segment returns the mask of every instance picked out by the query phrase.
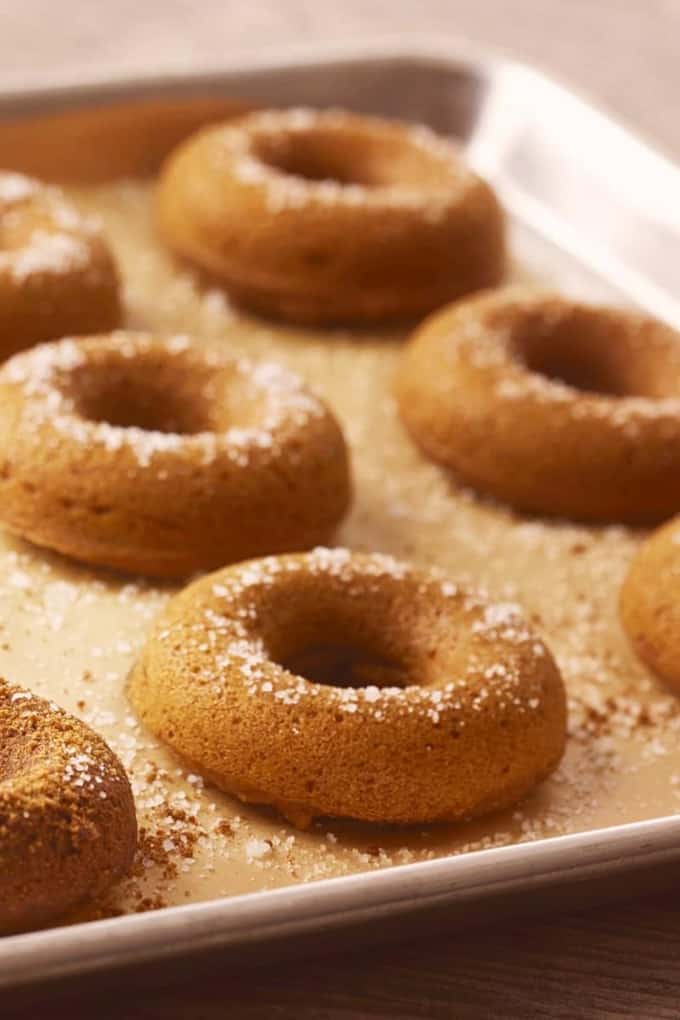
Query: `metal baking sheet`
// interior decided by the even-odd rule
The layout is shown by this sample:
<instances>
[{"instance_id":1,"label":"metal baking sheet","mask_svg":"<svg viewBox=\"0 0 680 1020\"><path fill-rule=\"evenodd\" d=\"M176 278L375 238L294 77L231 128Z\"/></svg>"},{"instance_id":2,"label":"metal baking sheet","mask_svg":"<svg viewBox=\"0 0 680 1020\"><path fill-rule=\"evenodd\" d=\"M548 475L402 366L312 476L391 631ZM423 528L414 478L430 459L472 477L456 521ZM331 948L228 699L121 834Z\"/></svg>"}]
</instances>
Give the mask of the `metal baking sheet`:
<instances>
[{"instance_id":1,"label":"metal baking sheet","mask_svg":"<svg viewBox=\"0 0 680 1020\"><path fill-rule=\"evenodd\" d=\"M680 327L680 263L675 255L680 237L680 174L676 168L615 123L539 73L452 41L424 41L406 49L394 45L256 58L246 65L199 75L154 80L67 84L0 98L0 164L64 180L83 207L102 212L114 233L122 200L143 223L144 190L132 180L114 194L107 190L106 177L152 173L165 150L196 123L250 102L344 107L424 122L458 139L471 162L494 183L511 215L515 275L548 281L589 298L634 303ZM482 825L458 835L436 837L385 867L373 867L370 835L344 831L339 841L363 852L345 870L372 870L297 884L280 876L270 883L285 886L5 938L0 944L0 988L220 947L236 951L254 943L267 943L272 951L304 933L335 931L428 911L444 911L452 921L481 906L528 898L546 900L564 885L596 895L604 881L625 873L647 874L680 857L680 818L675 817L680 756L635 734L644 770L665 793L643 796L638 773L610 797L605 786L596 812L585 802L568 835L552 837L519 825L513 845L493 846ZM28 663L45 666L36 656L36 615L30 611L32 597L38 592L44 645L63 665L76 663L60 635L66 631L75 645L82 636L82 604L106 602L108 614L86 638L103 667L122 664L165 594L155 588L114 584L3 539L1 596L14 587L22 603L7 602L6 627ZM581 738L615 710L622 730L649 725L631 701L611 708L586 698ZM251 810L246 822L252 861L270 854L267 832L281 832L280 824ZM99 126L127 117L130 164L122 166L119 152L101 150ZM603 551L636 541L611 530L589 536ZM82 687L75 680L60 687L61 702L78 711ZM669 700L653 702L672 739L677 717ZM537 524L516 523L526 552L531 550ZM88 719L106 735L113 722L100 707ZM580 548L583 530L564 528L559 541ZM175 889L192 896L190 880L181 872L172 877ZM133 634L127 614L132 601L143 621ZM214 295L204 309L206 320L223 312ZM154 114L166 104L175 104L172 122ZM636 679L655 698L654 684L637 669ZM254 888L250 874L232 892ZM289 837L276 835L285 852ZM421 859L430 844L432 860ZM602 739L597 754L608 754ZM12 677L31 686L30 677Z\"/></svg>"}]
</instances>

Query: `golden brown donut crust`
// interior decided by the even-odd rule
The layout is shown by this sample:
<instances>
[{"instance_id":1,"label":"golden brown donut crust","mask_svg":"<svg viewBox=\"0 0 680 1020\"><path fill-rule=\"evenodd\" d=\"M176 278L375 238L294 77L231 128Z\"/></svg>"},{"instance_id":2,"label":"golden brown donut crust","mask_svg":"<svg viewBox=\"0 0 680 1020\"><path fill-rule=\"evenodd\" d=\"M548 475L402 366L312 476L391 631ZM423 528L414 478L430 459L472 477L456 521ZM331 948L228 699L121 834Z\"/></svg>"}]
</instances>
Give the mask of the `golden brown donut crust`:
<instances>
[{"instance_id":1,"label":"golden brown donut crust","mask_svg":"<svg viewBox=\"0 0 680 1020\"><path fill-rule=\"evenodd\" d=\"M0 359L4 360L18 351L37 343L76 333L107 331L119 326L121 318L118 272L107 244L92 223L80 216L59 191L19 174L0 171Z\"/></svg>"},{"instance_id":2,"label":"golden brown donut crust","mask_svg":"<svg viewBox=\"0 0 680 1020\"><path fill-rule=\"evenodd\" d=\"M400 416L424 454L450 468L473 487L526 511L593 521L647 522L668 516L680 508L680 336L668 326L635 312L592 306L528 288L516 287L476 296L436 313L418 328L403 353L395 384Z\"/></svg>"},{"instance_id":3,"label":"golden brown donut crust","mask_svg":"<svg viewBox=\"0 0 680 1020\"><path fill-rule=\"evenodd\" d=\"M329 409L294 375L273 362L253 363L192 342L186 337L159 338L145 334L123 332L44 345L16 356L0 370L0 522L15 534L85 562L153 576L180 576L260 554L304 548L328 539L345 512L351 497L347 448L340 427Z\"/></svg>"},{"instance_id":4,"label":"golden brown donut crust","mask_svg":"<svg viewBox=\"0 0 680 1020\"><path fill-rule=\"evenodd\" d=\"M104 741L83 723L51 703L0 678L0 934L36 927L57 919L84 900L103 891L125 873L131 864L138 838L133 795L123 766Z\"/></svg>"},{"instance_id":5,"label":"golden brown donut crust","mask_svg":"<svg viewBox=\"0 0 680 1020\"><path fill-rule=\"evenodd\" d=\"M619 608L623 626L638 656L659 676L680 693L680 517L676 517L647 538L635 555L621 589Z\"/></svg>"},{"instance_id":6,"label":"golden brown donut crust","mask_svg":"<svg viewBox=\"0 0 680 1020\"><path fill-rule=\"evenodd\" d=\"M467 292L498 283L504 270L504 216L490 187L463 164L454 146L422 127L335 111L292 110L260 112L197 133L172 153L161 171L157 192L157 227L168 246L221 280L239 303L268 315L301 322L374 321L417 316Z\"/></svg>"},{"instance_id":7,"label":"golden brown donut crust","mask_svg":"<svg viewBox=\"0 0 680 1020\"><path fill-rule=\"evenodd\" d=\"M159 619L130 677L128 695L142 722L218 786L247 800L272 804L300 825L319 815L350 817L372 822L410 823L461 819L510 805L548 775L560 760L565 744L565 694L560 674L549 652L512 606L494 604L439 577L383 556L320 548L308 553L252 561L205 576L172 599ZM357 661L348 678L365 686L334 686L305 679L292 664L307 661L316 677L327 652Z\"/></svg>"}]
</instances>

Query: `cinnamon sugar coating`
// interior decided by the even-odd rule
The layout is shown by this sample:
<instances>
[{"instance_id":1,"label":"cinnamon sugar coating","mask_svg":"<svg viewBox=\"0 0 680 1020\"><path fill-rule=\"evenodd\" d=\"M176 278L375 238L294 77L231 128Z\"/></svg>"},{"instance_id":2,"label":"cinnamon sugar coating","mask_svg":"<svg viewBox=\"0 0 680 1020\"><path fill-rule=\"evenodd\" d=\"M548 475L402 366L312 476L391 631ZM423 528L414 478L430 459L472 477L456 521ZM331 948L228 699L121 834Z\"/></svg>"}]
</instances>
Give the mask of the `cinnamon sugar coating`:
<instances>
[{"instance_id":1,"label":"cinnamon sugar coating","mask_svg":"<svg viewBox=\"0 0 680 1020\"><path fill-rule=\"evenodd\" d=\"M369 322L421 315L458 296L499 282L504 270L504 216L490 187L464 165L454 146L425 128L337 111L293 109L257 113L200 132L181 145L166 161L157 188L157 223L161 237L170 248L218 278L238 302L268 315L298 322Z\"/></svg>"},{"instance_id":2,"label":"cinnamon sugar coating","mask_svg":"<svg viewBox=\"0 0 680 1020\"><path fill-rule=\"evenodd\" d=\"M58 706L0 678L0 934L45 925L89 897L98 894L114 883L131 865L137 838L135 807L129 783L121 763L100 736Z\"/></svg>"},{"instance_id":3,"label":"cinnamon sugar coating","mask_svg":"<svg viewBox=\"0 0 680 1020\"><path fill-rule=\"evenodd\" d=\"M495 604L436 575L407 566L387 556L320 548L308 553L255 560L206 576L175 596L159 619L130 677L128 694L143 723L218 786L248 801L271 804L301 826L316 816L342 816L374 822L410 823L465 819L513 804L557 766L565 745L565 694L560 674L550 654L513 605Z\"/></svg>"},{"instance_id":4,"label":"cinnamon sugar coating","mask_svg":"<svg viewBox=\"0 0 680 1020\"><path fill-rule=\"evenodd\" d=\"M13 533L87 563L156 576L181 576L259 554L308 547L329 538L351 500L348 455L340 427L329 409L294 374L271 362L253 362L200 346L181 336L162 339L145 334L123 332L44 345L12 358L0 372L0 522Z\"/></svg>"},{"instance_id":5,"label":"cinnamon sugar coating","mask_svg":"<svg viewBox=\"0 0 680 1020\"><path fill-rule=\"evenodd\" d=\"M104 331L117 327L121 319L118 272L107 243L92 222L79 215L58 190L18 174L0 171L0 360L31 345L70 334Z\"/></svg>"}]
</instances>

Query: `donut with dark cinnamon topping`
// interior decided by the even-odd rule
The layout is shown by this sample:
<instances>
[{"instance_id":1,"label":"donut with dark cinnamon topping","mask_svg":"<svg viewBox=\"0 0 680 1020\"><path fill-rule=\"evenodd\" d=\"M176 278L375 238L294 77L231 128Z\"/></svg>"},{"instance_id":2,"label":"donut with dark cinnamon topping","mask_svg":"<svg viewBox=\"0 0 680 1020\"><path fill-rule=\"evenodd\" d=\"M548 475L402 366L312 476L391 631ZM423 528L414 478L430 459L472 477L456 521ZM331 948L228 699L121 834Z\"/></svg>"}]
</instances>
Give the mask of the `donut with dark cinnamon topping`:
<instances>
[{"instance_id":1,"label":"donut with dark cinnamon topping","mask_svg":"<svg viewBox=\"0 0 680 1020\"><path fill-rule=\"evenodd\" d=\"M83 723L51 703L0 678L0 934L32 928L49 923L111 885L129 869L136 846L137 832L134 800L124 768L106 743Z\"/></svg>"}]
</instances>

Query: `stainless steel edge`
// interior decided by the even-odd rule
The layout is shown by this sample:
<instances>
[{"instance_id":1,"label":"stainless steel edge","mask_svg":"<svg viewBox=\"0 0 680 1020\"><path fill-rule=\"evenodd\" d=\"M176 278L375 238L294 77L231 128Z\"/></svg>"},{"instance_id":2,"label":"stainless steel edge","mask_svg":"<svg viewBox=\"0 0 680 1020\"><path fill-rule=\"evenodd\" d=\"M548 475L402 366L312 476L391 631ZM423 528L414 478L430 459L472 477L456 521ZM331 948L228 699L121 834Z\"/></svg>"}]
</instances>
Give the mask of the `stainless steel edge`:
<instances>
[{"instance_id":1,"label":"stainless steel edge","mask_svg":"<svg viewBox=\"0 0 680 1020\"><path fill-rule=\"evenodd\" d=\"M289 50L279 56L260 53L224 69L102 82L65 81L27 92L15 87L0 98L0 118L141 97L180 95L216 90L279 104L336 105L423 120L461 140L471 161L491 178L512 212L618 288L621 295L680 327L680 170L622 127L537 71L457 41L424 39L408 42L316 48L314 52ZM649 821L304 885L7 938L0 941L0 988L222 946L234 946L411 913L441 904L459 911L472 901L491 900L507 893L545 889L559 882L582 881L680 859L680 816Z\"/></svg>"},{"instance_id":2,"label":"stainless steel edge","mask_svg":"<svg viewBox=\"0 0 680 1020\"><path fill-rule=\"evenodd\" d=\"M367 921L376 922L446 904L452 915L469 904L521 890L524 897L554 883L591 880L620 871L657 866L680 857L680 816L468 854L369 873L130 916L4 938L0 944L0 990L36 981L80 974L224 947L292 937L319 929L334 930Z\"/></svg>"},{"instance_id":3,"label":"stainless steel edge","mask_svg":"<svg viewBox=\"0 0 680 1020\"><path fill-rule=\"evenodd\" d=\"M616 122L539 71L462 41L423 36L406 42L399 40L317 47L313 50L292 47L279 54L260 50L227 66L198 72L140 76L111 81L63 79L26 92L17 84L0 97L0 118L134 98L185 95L220 89L232 95L281 104L336 105L427 121L435 128L461 138L471 162L492 179L510 210L578 258L596 274L618 280L620 292L629 300L680 327L680 260L675 257L680 236L680 175L675 165Z\"/></svg>"},{"instance_id":4,"label":"stainless steel edge","mask_svg":"<svg viewBox=\"0 0 680 1020\"><path fill-rule=\"evenodd\" d=\"M292 72L305 86L310 74L321 73L327 78L329 71L348 69L353 74L357 66L368 65L379 68L391 64L409 65L415 69L438 66L448 74L457 66L474 76L489 75L502 67L512 67L538 75L542 74L504 55L460 38L445 38L423 34L404 41L403 37L372 38L369 42L330 43L272 48L260 47L251 51L240 51L236 59L197 70L175 70L102 77L64 73L44 76L40 84L27 89L18 76L5 81L0 99L0 114L19 115L98 104L102 102L153 95L188 95L215 86L229 88L230 94L252 97L251 86L259 91L263 99L272 100L271 85L282 74L287 80ZM286 93L297 85L286 80ZM284 94L280 102L292 102Z\"/></svg>"}]
</instances>

